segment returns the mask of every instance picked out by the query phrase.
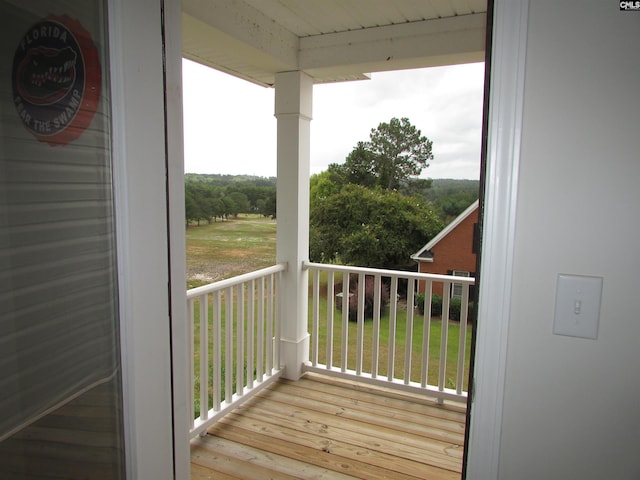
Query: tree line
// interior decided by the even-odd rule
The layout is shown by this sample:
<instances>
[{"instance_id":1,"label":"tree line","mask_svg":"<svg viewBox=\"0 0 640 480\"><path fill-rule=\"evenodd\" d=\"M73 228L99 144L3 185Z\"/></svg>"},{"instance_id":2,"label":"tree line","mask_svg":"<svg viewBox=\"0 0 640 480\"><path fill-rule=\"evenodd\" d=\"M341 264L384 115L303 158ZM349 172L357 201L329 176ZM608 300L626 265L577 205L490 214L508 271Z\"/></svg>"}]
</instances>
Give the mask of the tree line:
<instances>
[{"instance_id":1,"label":"tree line","mask_svg":"<svg viewBox=\"0 0 640 480\"><path fill-rule=\"evenodd\" d=\"M275 178L266 178L259 177L198 174L185 174L185 214L187 225L194 223L200 225L201 220L209 223L226 220L230 217L236 217L241 213L254 213L269 217L275 218L276 212L276 183Z\"/></svg>"}]
</instances>

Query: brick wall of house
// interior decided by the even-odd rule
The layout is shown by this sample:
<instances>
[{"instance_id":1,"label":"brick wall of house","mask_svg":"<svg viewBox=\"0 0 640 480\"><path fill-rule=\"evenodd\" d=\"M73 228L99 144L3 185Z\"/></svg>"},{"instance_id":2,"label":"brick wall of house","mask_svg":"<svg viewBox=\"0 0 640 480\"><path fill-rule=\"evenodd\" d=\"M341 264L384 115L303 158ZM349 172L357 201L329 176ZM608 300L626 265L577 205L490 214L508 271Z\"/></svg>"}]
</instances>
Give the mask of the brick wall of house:
<instances>
[{"instance_id":1,"label":"brick wall of house","mask_svg":"<svg viewBox=\"0 0 640 480\"><path fill-rule=\"evenodd\" d=\"M478 210L476 209L447 235L438 242L431 250L434 253L433 262L420 262L419 272L447 275L452 270L466 271L473 273L476 268L476 255L473 251L473 234L474 226L478 221ZM438 283L433 285L433 292L442 296L442 284ZM420 292L424 291L424 287L422 284L418 287Z\"/></svg>"}]
</instances>

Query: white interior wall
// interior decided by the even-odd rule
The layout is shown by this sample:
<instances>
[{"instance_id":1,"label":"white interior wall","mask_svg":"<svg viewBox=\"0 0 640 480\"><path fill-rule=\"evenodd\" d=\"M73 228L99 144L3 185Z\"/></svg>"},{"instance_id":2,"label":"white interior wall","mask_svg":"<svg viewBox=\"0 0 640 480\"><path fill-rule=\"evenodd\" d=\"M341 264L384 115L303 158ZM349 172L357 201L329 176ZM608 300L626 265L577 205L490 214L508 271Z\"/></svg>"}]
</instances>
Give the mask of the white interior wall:
<instances>
[{"instance_id":1,"label":"white interior wall","mask_svg":"<svg viewBox=\"0 0 640 480\"><path fill-rule=\"evenodd\" d=\"M618 2L535 0L530 5L522 145L519 184L514 271L500 459L500 479L640 479L640 464L637 460L640 437L639 376L640 366L640 320L638 300L640 263L640 226L638 210L640 203L640 63L636 52L640 41L640 12L619 12ZM552 335L557 273L603 276L604 282L598 340L590 340Z\"/></svg>"}]
</instances>

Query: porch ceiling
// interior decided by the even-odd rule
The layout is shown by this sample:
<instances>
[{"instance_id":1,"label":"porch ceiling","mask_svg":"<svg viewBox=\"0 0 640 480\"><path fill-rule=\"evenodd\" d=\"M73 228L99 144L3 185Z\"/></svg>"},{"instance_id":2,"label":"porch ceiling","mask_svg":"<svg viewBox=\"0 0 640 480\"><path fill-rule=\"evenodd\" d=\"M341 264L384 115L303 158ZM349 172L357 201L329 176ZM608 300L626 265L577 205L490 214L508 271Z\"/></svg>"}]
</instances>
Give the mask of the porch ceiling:
<instances>
[{"instance_id":1,"label":"porch ceiling","mask_svg":"<svg viewBox=\"0 0 640 480\"><path fill-rule=\"evenodd\" d=\"M483 61L486 18L486 0L182 0L183 54L186 58L265 86L273 85L276 72L303 70L317 83L364 79L369 72L384 71Z\"/></svg>"}]
</instances>

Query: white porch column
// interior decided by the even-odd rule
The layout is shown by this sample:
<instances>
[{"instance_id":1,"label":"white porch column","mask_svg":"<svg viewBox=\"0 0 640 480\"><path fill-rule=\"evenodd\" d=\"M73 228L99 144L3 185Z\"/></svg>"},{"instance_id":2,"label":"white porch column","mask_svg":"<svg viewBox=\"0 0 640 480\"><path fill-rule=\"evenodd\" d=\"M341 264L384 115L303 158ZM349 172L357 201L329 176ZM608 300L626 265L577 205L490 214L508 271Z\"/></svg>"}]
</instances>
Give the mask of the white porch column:
<instances>
[{"instance_id":1,"label":"white porch column","mask_svg":"<svg viewBox=\"0 0 640 480\"><path fill-rule=\"evenodd\" d=\"M277 262L288 262L288 269L283 275L280 293L282 301L280 315L282 321L281 362L285 367L285 378L298 379L301 375L301 366L309 357L309 335L307 326L308 308L308 274L302 271L302 262L308 259L309 239L309 187L310 153L310 122L312 114L312 79L301 71L277 73L275 85L275 115L277 119Z\"/></svg>"}]
</instances>

